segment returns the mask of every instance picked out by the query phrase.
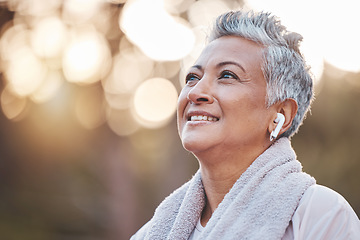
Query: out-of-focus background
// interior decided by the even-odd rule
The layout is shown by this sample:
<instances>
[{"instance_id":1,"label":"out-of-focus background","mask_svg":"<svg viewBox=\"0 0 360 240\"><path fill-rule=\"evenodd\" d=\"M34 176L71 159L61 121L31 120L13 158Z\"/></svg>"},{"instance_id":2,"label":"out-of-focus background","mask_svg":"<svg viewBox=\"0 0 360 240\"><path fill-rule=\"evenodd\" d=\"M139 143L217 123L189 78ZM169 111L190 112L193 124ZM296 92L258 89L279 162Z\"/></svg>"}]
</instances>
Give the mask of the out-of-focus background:
<instances>
[{"instance_id":1,"label":"out-of-focus background","mask_svg":"<svg viewBox=\"0 0 360 240\"><path fill-rule=\"evenodd\" d=\"M315 77L316 100L309 116L292 142L305 170L316 178L319 183L332 188L344 196L359 216L360 206L360 35L358 28L360 18L356 1L302 0L293 1L279 0L108 0L0 0L0 238L10 240L87 239L127 239L151 217L156 206L170 193L189 179L198 167L196 160L182 148L177 133L175 117L176 101L184 81L183 72L196 58L204 45L208 28L216 16L231 9L247 8L270 11L277 15L290 30L300 32L304 37L302 49Z\"/></svg>"}]
</instances>

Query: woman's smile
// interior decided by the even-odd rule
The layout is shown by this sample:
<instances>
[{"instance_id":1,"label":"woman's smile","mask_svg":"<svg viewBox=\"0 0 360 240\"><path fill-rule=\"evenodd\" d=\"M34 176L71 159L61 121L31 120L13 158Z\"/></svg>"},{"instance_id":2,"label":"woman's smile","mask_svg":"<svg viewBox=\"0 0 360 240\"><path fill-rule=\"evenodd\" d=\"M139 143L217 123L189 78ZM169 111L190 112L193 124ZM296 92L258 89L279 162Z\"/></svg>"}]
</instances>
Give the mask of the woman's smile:
<instances>
[{"instance_id":1,"label":"woman's smile","mask_svg":"<svg viewBox=\"0 0 360 240\"><path fill-rule=\"evenodd\" d=\"M204 111L191 111L187 113L187 118L188 124L196 124L209 122L212 123L219 121L219 117Z\"/></svg>"}]
</instances>

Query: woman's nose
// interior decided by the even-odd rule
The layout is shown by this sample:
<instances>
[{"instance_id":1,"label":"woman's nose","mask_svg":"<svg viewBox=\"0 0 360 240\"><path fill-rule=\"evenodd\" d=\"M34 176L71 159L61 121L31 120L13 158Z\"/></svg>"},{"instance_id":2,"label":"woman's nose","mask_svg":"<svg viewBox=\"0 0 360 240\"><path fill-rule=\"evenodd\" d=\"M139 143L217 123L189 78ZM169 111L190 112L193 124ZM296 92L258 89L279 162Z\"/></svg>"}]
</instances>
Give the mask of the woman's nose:
<instances>
[{"instance_id":1,"label":"woman's nose","mask_svg":"<svg viewBox=\"0 0 360 240\"><path fill-rule=\"evenodd\" d=\"M214 100L212 94L212 90L210 80L202 78L204 79L199 80L191 89L188 93L187 97L191 102L196 104L207 103L212 103Z\"/></svg>"}]
</instances>

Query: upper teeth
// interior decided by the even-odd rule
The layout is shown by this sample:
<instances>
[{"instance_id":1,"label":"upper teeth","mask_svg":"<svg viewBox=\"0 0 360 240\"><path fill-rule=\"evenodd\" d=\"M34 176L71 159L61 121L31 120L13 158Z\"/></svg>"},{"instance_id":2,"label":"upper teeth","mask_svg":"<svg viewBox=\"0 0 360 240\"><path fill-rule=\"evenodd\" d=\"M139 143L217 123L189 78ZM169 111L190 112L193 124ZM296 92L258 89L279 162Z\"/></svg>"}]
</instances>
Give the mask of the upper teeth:
<instances>
[{"instance_id":1,"label":"upper teeth","mask_svg":"<svg viewBox=\"0 0 360 240\"><path fill-rule=\"evenodd\" d=\"M191 116L191 121L218 121L218 118L209 116L197 115L199 116Z\"/></svg>"}]
</instances>

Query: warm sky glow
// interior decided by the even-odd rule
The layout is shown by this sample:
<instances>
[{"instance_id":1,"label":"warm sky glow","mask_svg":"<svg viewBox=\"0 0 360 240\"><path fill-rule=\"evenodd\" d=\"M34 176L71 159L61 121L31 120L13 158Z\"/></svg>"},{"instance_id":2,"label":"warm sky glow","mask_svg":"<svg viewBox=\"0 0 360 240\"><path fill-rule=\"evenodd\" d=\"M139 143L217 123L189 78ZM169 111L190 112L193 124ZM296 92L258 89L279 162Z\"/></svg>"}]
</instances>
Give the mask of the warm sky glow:
<instances>
[{"instance_id":1,"label":"warm sky glow","mask_svg":"<svg viewBox=\"0 0 360 240\"><path fill-rule=\"evenodd\" d=\"M325 60L329 63L343 70L353 72L360 72L360 32L358 29L358 25L360 22L359 6L359 1L349 0L344 0L340 2L331 1L329 2L324 0L324 5L326 10L319 12L323 17L320 28L324 30L320 31L323 34L321 43L324 47L323 51Z\"/></svg>"},{"instance_id":2,"label":"warm sky glow","mask_svg":"<svg viewBox=\"0 0 360 240\"><path fill-rule=\"evenodd\" d=\"M133 0L131 1L127 1L124 8L119 21L120 26L130 40L142 50L147 55L152 59L162 61L171 60L178 60L186 56L192 49L195 42L195 38L190 28L184 19L175 18L168 14L165 10L163 2L160 0L147 1L149 0Z\"/></svg>"},{"instance_id":3,"label":"warm sky glow","mask_svg":"<svg viewBox=\"0 0 360 240\"><path fill-rule=\"evenodd\" d=\"M319 0L315 1L307 0L294 2L285 0L246 0L247 5L256 10L262 10L269 11L280 18L283 23L291 31L299 32L304 38L307 45L304 51L305 58L316 68L321 68L323 59L336 67L346 71L356 72L360 71L360 60L359 62L360 47L359 43L360 39L360 33L355 27L360 21L360 17L358 13L358 2L353 0L335 1ZM319 79L323 70L315 70L315 76Z\"/></svg>"},{"instance_id":4,"label":"warm sky glow","mask_svg":"<svg viewBox=\"0 0 360 240\"><path fill-rule=\"evenodd\" d=\"M227 11L231 10L227 5L226 3L220 0L199 0L201 1L197 1L193 4L192 4L188 10L189 20L194 27L199 26L212 26L212 24L217 16Z\"/></svg>"}]
</instances>

